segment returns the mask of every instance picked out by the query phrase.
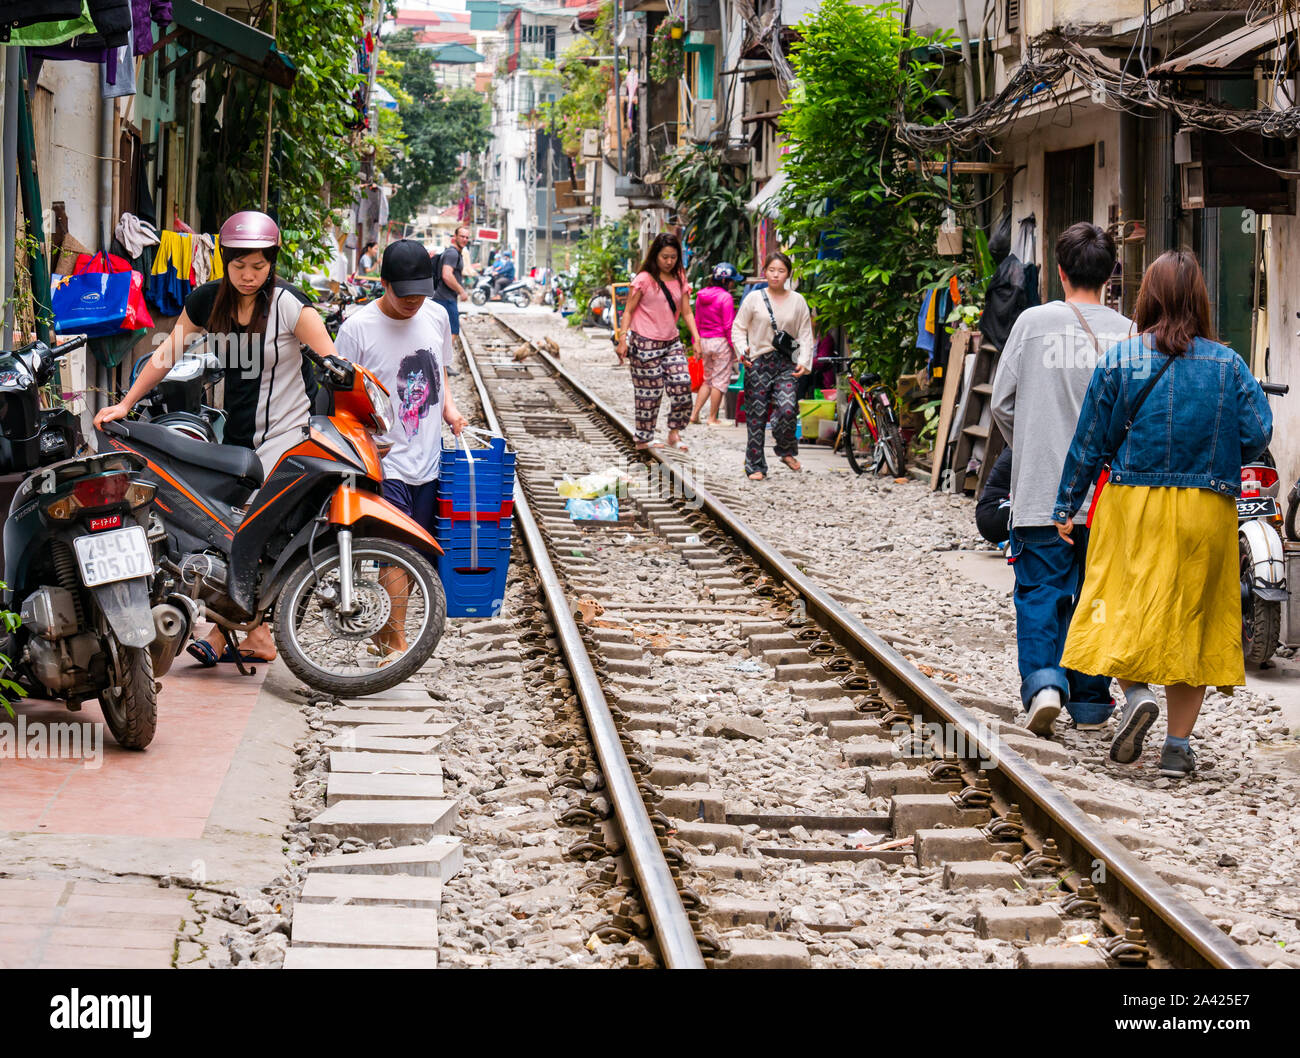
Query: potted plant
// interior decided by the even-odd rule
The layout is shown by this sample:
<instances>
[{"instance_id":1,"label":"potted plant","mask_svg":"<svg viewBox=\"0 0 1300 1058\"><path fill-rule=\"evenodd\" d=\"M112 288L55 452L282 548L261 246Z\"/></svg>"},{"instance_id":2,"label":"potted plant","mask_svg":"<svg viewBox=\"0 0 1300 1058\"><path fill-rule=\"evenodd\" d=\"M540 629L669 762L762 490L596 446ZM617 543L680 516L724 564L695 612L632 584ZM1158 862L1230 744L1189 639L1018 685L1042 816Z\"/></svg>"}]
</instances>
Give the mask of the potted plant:
<instances>
[{"instance_id":1,"label":"potted plant","mask_svg":"<svg viewBox=\"0 0 1300 1058\"><path fill-rule=\"evenodd\" d=\"M653 80L661 82L671 81L680 76L684 69L684 20L676 15L664 19L655 31L651 51L650 75Z\"/></svg>"}]
</instances>

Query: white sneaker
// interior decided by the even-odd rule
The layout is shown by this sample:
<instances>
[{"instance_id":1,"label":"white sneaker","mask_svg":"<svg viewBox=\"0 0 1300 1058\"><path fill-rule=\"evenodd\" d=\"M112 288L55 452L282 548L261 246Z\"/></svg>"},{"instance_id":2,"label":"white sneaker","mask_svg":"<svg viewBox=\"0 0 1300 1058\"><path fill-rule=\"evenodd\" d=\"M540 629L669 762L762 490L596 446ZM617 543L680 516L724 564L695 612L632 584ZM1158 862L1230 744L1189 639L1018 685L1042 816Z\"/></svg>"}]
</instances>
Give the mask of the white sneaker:
<instances>
[{"instance_id":1,"label":"white sneaker","mask_svg":"<svg viewBox=\"0 0 1300 1058\"><path fill-rule=\"evenodd\" d=\"M1031 700L1026 725L1029 730L1037 735L1046 737L1052 734L1055 722L1063 707L1062 697L1058 688L1048 686L1036 693Z\"/></svg>"}]
</instances>

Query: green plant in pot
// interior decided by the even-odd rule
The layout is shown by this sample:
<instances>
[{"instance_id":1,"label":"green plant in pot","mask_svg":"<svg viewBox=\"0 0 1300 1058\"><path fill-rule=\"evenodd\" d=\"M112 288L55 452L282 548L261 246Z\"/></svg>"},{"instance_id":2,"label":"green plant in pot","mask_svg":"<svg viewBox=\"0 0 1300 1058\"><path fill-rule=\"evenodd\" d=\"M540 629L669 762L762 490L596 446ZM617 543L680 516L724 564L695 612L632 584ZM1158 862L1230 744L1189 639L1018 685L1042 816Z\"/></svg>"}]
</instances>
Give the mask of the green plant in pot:
<instances>
[{"instance_id":1,"label":"green plant in pot","mask_svg":"<svg viewBox=\"0 0 1300 1058\"><path fill-rule=\"evenodd\" d=\"M684 69L684 46L685 24L681 17L670 17L664 19L655 31L651 49L650 76L653 81L662 82L672 81L681 75Z\"/></svg>"}]
</instances>

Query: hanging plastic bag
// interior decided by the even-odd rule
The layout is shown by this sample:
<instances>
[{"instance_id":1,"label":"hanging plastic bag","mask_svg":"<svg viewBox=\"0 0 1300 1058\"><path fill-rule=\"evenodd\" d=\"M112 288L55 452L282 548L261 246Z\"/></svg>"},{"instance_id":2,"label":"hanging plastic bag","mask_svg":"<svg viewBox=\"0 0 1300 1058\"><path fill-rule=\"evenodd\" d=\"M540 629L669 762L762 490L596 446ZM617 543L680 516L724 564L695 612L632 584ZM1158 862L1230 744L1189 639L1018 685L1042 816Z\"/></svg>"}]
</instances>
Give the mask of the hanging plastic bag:
<instances>
[{"instance_id":1,"label":"hanging plastic bag","mask_svg":"<svg viewBox=\"0 0 1300 1058\"><path fill-rule=\"evenodd\" d=\"M704 369L702 358L696 356L688 357L687 363L692 393L698 391L704 382Z\"/></svg>"},{"instance_id":2,"label":"hanging plastic bag","mask_svg":"<svg viewBox=\"0 0 1300 1058\"><path fill-rule=\"evenodd\" d=\"M52 307L55 319L55 332L61 334L84 334L94 337L111 335L121 330L129 307L131 280L130 273L104 273L100 272L60 277L52 279Z\"/></svg>"},{"instance_id":3,"label":"hanging plastic bag","mask_svg":"<svg viewBox=\"0 0 1300 1058\"><path fill-rule=\"evenodd\" d=\"M566 511L572 520L587 520L615 522L619 520L619 507L617 495L605 495L595 499L570 498L566 503Z\"/></svg>"},{"instance_id":4,"label":"hanging plastic bag","mask_svg":"<svg viewBox=\"0 0 1300 1058\"><path fill-rule=\"evenodd\" d=\"M612 465L604 471L588 474L576 479L566 474L562 481L556 483L557 492L567 499L593 499L603 496L626 491L626 487L631 481L630 477Z\"/></svg>"},{"instance_id":5,"label":"hanging plastic bag","mask_svg":"<svg viewBox=\"0 0 1300 1058\"><path fill-rule=\"evenodd\" d=\"M127 312L124 318L122 330L127 331L154 327L154 322L144 299L144 276L138 271L133 270L129 261L116 255L101 253L93 255L86 254L78 256L74 269L74 274L97 273L130 273L131 283Z\"/></svg>"}]
</instances>

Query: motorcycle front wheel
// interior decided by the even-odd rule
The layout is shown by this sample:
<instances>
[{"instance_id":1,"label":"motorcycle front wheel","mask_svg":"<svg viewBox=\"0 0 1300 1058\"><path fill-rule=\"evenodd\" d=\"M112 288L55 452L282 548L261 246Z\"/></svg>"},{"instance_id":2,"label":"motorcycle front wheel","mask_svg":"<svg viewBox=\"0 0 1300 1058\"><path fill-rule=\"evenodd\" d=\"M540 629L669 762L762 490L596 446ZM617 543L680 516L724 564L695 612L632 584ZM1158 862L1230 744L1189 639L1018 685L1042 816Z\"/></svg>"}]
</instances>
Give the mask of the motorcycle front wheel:
<instances>
[{"instance_id":1,"label":"motorcycle front wheel","mask_svg":"<svg viewBox=\"0 0 1300 1058\"><path fill-rule=\"evenodd\" d=\"M517 307L522 308L528 307L531 303L531 298L526 292L519 292L511 296L512 303Z\"/></svg>"},{"instance_id":2,"label":"motorcycle front wheel","mask_svg":"<svg viewBox=\"0 0 1300 1058\"><path fill-rule=\"evenodd\" d=\"M476 288L471 294L470 299L473 304L480 307L484 305L488 299L487 293L481 289Z\"/></svg>"},{"instance_id":3,"label":"motorcycle front wheel","mask_svg":"<svg viewBox=\"0 0 1300 1058\"><path fill-rule=\"evenodd\" d=\"M308 555L290 572L275 608L274 631L276 645L288 668L309 686L342 697L366 696L396 686L410 677L428 660L444 632L447 606L442 584L432 564L422 554L405 544L378 538L357 538L353 545L354 612L345 615L338 612L338 548L317 550L315 569Z\"/></svg>"},{"instance_id":4,"label":"motorcycle front wheel","mask_svg":"<svg viewBox=\"0 0 1300 1058\"><path fill-rule=\"evenodd\" d=\"M97 696L106 724L118 744L127 749L143 749L151 743L156 732L157 712L157 684L154 678L152 658L147 648L126 647L118 645L117 652L120 668L116 675L118 686L106 688Z\"/></svg>"}]
</instances>

